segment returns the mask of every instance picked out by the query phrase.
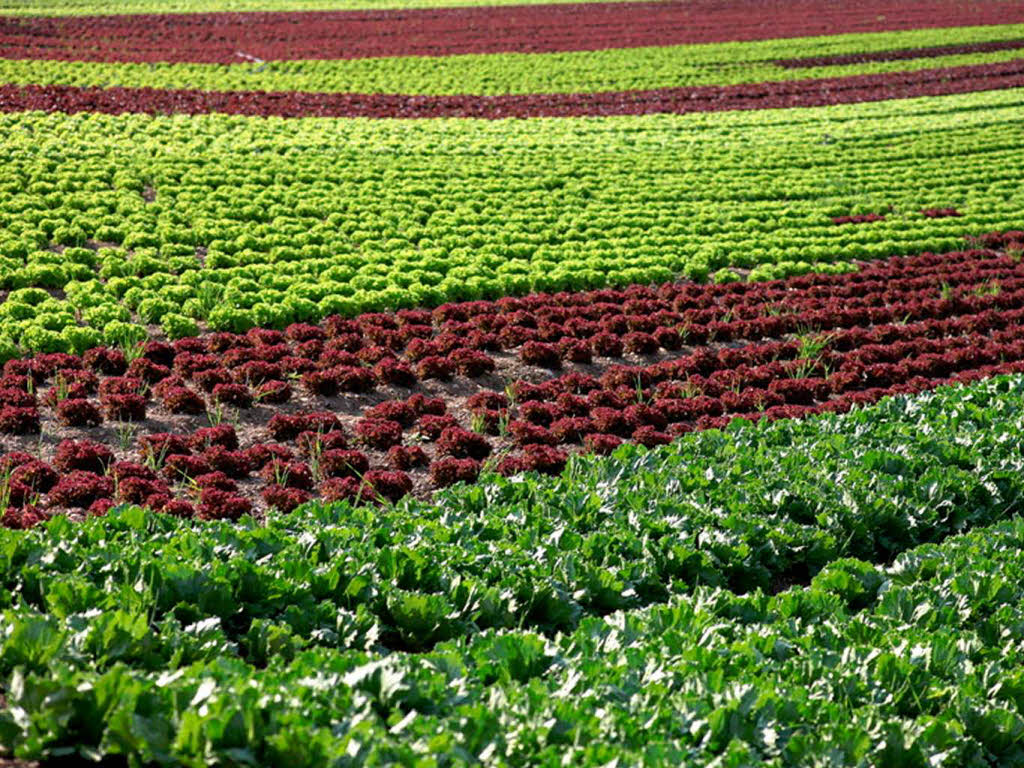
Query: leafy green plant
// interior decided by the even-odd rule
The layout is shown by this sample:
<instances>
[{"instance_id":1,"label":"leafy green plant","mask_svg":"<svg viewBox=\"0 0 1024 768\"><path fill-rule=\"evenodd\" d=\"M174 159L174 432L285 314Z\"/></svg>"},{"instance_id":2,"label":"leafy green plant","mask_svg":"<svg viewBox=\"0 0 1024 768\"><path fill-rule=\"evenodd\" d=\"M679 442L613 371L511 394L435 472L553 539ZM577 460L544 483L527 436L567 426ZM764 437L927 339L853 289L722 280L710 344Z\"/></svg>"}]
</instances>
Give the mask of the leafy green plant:
<instances>
[{"instance_id":1,"label":"leafy green plant","mask_svg":"<svg viewBox=\"0 0 1024 768\"><path fill-rule=\"evenodd\" d=\"M972 291L973 295L981 297L986 296L998 296L1001 292L1001 288L998 281L993 280L991 281L987 281L976 286Z\"/></svg>"},{"instance_id":2,"label":"leafy green plant","mask_svg":"<svg viewBox=\"0 0 1024 768\"><path fill-rule=\"evenodd\" d=\"M817 366L823 353L836 335L832 333L822 333L801 329L797 334L796 338L799 348L797 359L797 365L791 369L792 378L803 378L809 375Z\"/></svg>"},{"instance_id":3,"label":"leafy green plant","mask_svg":"<svg viewBox=\"0 0 1024 768\"><path fill-rule=\"evenodd\" d=\"M487 434L487 423L483 414L478 413L474 413L471 418L471 431L478 434Z\"/></svg>"},{"instance_id":4,"label":"leafy green plant","mask_svg":"<svg viewBox=\"0 0 1024 768\"><path fill-rule=\"evenodd\" d=\"M138 427L134 422L122 421L115 422L114 428L121 451L126 452L131 448L134 442ZM153 467L157 468L159 463L153 461Z\"/></svg>"},{"instance_id":5,"label":"leafy green plant","mask_svg":"<svg viewBox=\"0 0 1024 768\"><path fill-rule=\"evenodd\" d=\"M144 327L133 324L115 320L108 323L103 330L103 339L106 344L120 348L129 360L134 359L140 355L142 343L147 339L148 335Z\"/></svg>"},{"instance_id":6,"label":"leafy green plant","mask_svg":"<svg viewBox=\"0 0 1024 768\"><path fill-rule=\"evenodd\" d=\"M165 313L160 321L161 329L169 339L174 340L198 335L200 330L198 325L194 319L172 312Z\"/></svg>"}]
</instances>

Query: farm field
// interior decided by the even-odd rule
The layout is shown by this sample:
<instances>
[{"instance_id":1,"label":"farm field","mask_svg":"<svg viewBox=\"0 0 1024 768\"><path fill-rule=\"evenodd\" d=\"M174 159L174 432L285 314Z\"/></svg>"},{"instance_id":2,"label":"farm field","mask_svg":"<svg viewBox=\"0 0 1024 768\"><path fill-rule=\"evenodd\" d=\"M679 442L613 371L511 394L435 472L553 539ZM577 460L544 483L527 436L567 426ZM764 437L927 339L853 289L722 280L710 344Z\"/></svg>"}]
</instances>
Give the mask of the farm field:
<instances>
[{"instance_id":1,"label":"farm field","mask_svg":"<svg viewBox=\"0 0 1024 768\"><path fill-rule=\"evenodd\" d=\"M67 760L131 765L466 766L959 766L1024 765L1024 680L1021 676L1024 404L1024 6L1003 0L648 2L461 2L457 0L139 0L0 3L0 766L58 765Z\"/></svg>"}]
</instances>

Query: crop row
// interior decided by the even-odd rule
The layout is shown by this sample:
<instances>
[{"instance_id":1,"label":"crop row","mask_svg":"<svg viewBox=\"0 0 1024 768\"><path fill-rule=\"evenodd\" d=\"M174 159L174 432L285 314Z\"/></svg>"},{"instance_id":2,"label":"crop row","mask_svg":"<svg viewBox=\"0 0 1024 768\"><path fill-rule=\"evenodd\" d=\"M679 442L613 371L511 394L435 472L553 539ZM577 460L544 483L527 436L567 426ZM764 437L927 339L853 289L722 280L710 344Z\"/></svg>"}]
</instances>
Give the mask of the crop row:
<instances>
[{"instance_id":1,"label":"crop row","mask_svg":"<svg viewBox=\"0 0 1024 768\"><path fill-rule=\"evenodd\" d=\"M1006 24L996 27L966 27L762 41L533 54L514 53L470 55L451 57L400 57L336 60L240 62L232 65L187 63L117 63L0 59L0 83L15 85L58 85L211 91L338 92L369 94L442 94L479 95L645 91L709 85L719 86L823 78L992 63L1020 57L1024 44L1024 25Z\"/></svg>"},{"instance_id":2,"label":"crop row","mask_svg":"<svg viewBox=\"0 0 1024 768\"><path fill-rule=\"evenodd\" d=\"M262 11L312 11L363 10L443 8L484 5L488 6L578 4L585 2L621 2L621 0L121 0L115 11L121 14L161 14ZM26 3L19 0L4 0L0 5L0 13L9 16L87 16L110 15L111 5L93 0L32 0Z\"/></svg>"},{"instance_id":3,"label":"crop row","mask_svg":"<svg viewBox=\"0 0 1024 768\"><path fill-rule=\"evenodd\" d=\"M650 447L668 444L674 437L698 429L725 427L735 418L757 421L845 411L892 394L920 392L953 381L972 381L1003 373L1024 373L1024 334L1010 329L990 341L981 335L967 335L942 341L916 339L830 356L828 362L797 359L756 363L781 351L761 347L735 369L720 369L703 378L698 359L681 360L674 377L662 367L612 369L602 378L572 375L541 385L518 384L509 395L485 390L467 398L472 420L467 426L448 412L442 398L389 399L367 408L349 433L332 410L273 414L255 443L241 451L237 429L229 422L182 432L148 433L132 445L130 438L150 407L138 379L117 376L96 405L79 385L67 399L53 399L54 420L66 427L95 428L107 417L130 431L120 450L130 458L119 461L109 446L87 440L58 442L50 464L24 449L3 455L3 523L9 527L30 527L46 517L71 510L101 515L115 503L137 503L181 517L238 519L259 507L288 512L316 497L372 503L400 499L414 490L413 472L436 488L475 480L487 466L506 476L523 472L560 473L576 449L606 455L628 440ZM292 395L289 384L271 379L252 391L215 369L198 373L201 381L217 381L211 402L248 408L254 399L269 403ZM11 387L1 392L14 404L0 408L0 430L20 435L38 434L41 420L33 398ZM212 407L180 377L153 388L166 413L199 416ZM303 375L303 383L319 396L340 386L371 387L376 375L353 368L337 367ZM803 375L805 367L827 368L830 364L839 366L836 374ZM441 358L426 375L437 375L437 367L452 363Z\"/></svg>"},{"instance_id":4,"label":"crop row","mask_svg":"<svg viewBox=\"0 0 1024 768\"><path fill-rule=\"evenodd\" d=\"M85 88L55 85L0 86L0 108L5 111L84 112L108 113L189 114L223 113L247 116L417 118L469 117L487 119L635 115L771 109L820 106L1020 88L1024 83L1024 60L1015 57L1006 62L921 69L917 71L809 79L728 86L701 86L655 90L557 94L552 93L487 96L323 93L131 88Z\"/></svg>"},{"instance_id":5,"label":"crop row","mask_svg":"<svg viewBox=\"0 0 1024 768\"><path fill-rule=\"evenodd\" d=\"M443 305L434 310L400 310L396 316L370 314L349 322L333 317L327 327L335 332L347 323L356 337L341 349L347 353L365 352L372 346L390 354L404 353L414 363L429 355L444 355L463 347L485 350L513 349L529 341L557 345L583 341L593 355L622 355L623 348L644 354L717 340L772 338L810 328L825 329L886 322L940 318L960 313L1016 309L1021 280L1020 252L1024 247L1024 231L986 235L978 243L1007 251L1007 256L988 250L897 258L863 267L857 272L756 283L676 284L514 298ZM29 317L47 301L45 293L34 288L12 291L3 306L8 317ZM289 328L286 335L295 342L322 340L326 331L299 324ZM250 344L246 338L223 332L212 337L221 348ZM312 344L310 349L287 349L278 356L315 357L323 352L322 344ZM284 336L266 329L255 329L255 338ZM183 350L195 351L196 342L186 338L177 345ZM571 361L572 350L566 349L554 357ZM378 363L382 352L377 352L361 362ZM225 312L226 324L240 324Z\"/></svg>"},{"instance_id":6,"label":"crop row","mask_svg":"<svg viewBox=\"0 0 1024 768\"><path fill-rule=\"evenodd\" d=\"M968 6L937 0L912 0L895 9L881 0L867 0L854 6L840 6L820 0L796 0L782 10L766 2L727 6L708 0L684 3L594 3L506 8L464 8L361 12L280 13L92 16L67 19L52 17L0 17L0 42L6 58L152 62L175 61L232 64L241 61L239 54L264 61L290 59L335 59L396 56L441 56L512 51L525 52L588 50L814 36L892 30L1024 23L1024 11L997 0L977 0Z\"/></svg>"},{"instance_id":7,"label":"crop row","mask_svg":"<svg viewBox=\"0 0 1024 768\"><path fill-rule=\"evenodd\" d=\"M101 512L115 502L142 503L183 516L236 518L258 507L288 511L314 497L395 500L417 489L475 480L486 464L507 476L524 471L559 473L575 450L608 454L626 440L657 446L696 428L725 427L734 415L754 421L846 410L893 393L922 391L944 383L1024 370L1024 265L988 251L897 259L848 276L812 276L765 284L679 285L443 305L435 309L328 319L325 325L293 324L281 332L263 329L148 344L128 357L118 349L96 348L79 357L58 352L6 362L0 382L0 430L17 450L5 456L7 526L29 526L46 514L70 508ZM30 453L39 432L55 436L52 455ZM626 354L634 365L614 364Z\"/></svg>"},{"instance_id":8,"label":"crop row","mask_svg":"<svg viewBox=\"0 0 1024 768\"><path fill-rule=\"evenodd\" d=\"M809 57L798 57L776 60L776 64L789 68L807 68L882 61L903 61L929 57L943 57L961 54L978 53L1012 50L1024 47L1024 39L1015 39L962 44L947 44L928 47L910 48L872 52L862 52Z\"/></svg>"},{"instance_id":9,"label":"crop row","mask_svg":"<svg viewBox=\"0 0 1024 768\"><path fill-rule=\"evenodd\" d=\"M1024 199L1011 162L1019 153L1020 94L1009 92L771 113L634 118L608 123L560 120L528 133L524 123L264 120L223 116L169 117L22 114L0 116L7 138L0 150L0 290L13 291L0 302L0 345L6 358L19 352L75 351L145 330L124 323L160 324L171 337L194 334L200 327L236 331L366 312L545 291L663 282L678 276L699 279L762 279L815 270L850 270L854 260L960 248L965 234L1020 228ZM875 213L883 220L837 226L833 218ZM931 218L921 212L954 207L962 217ZM844 169L836 176L834 152L843 151Z\"/></svg>"},{"instance_id":10,"label":"crop row","mask_svg":"<svg viewBox=\"0 0 1024 768\"><path fill-rule=\"evenodd\" d=\"M1 740L23 759L78 753L197 767L215 756L267 765L320 765L346 755L350 763L407 762L442 751L487 765L531 765L548 755L583 765L648 761L807 764L825 756L851 763L1013 764L1021 724L1019 656L1022 527L1018 521L943 540L1018 515L1024 496L1018 440L1024 393L1019 377L909 398L895 398L848 415L700 433L660 450L622 449L614 457L579 461L565 478L490 479L486 485L448 490L431 505L413 502L376 511L317 507L262 525L191 524L129 508L78 525L58 520L25 534L0 531L0 585L8 603L0 631L0 673L11 707L0 713Z\"/></svg>"}]
</instances>

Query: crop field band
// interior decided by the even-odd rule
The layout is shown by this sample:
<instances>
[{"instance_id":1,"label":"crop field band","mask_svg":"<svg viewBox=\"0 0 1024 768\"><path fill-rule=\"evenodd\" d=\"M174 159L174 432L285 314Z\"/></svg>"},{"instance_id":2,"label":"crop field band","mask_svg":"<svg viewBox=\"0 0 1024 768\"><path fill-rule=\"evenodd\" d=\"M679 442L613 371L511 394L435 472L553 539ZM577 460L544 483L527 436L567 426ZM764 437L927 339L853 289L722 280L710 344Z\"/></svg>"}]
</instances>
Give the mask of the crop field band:
<instances>
[{"instance_id":1,"label":"crop field band","mask_svg":"<svg viewBox=\"0 0 1024 768\"><path fill-rule=\"evenodd\" d=\"M197 762L205 752L242 748L215 727L228 712L245 712L261 739L245 744L264 760L312 766L345 753L386 760L417 753L391 724L409 707L423 708L411 727L450 734L446 749L515 751L506 735L532 733L537 717L559 716L580 740L536 747L540 753L597 764L611 755L706 761L723 751L752 757L768 750L754 732L736 736L716 723L745 701L763 725L780 729L796 762L840 745L851 755L867 754L880 717L909 754L984 755L996 762L1012 762L1013 744L998 727L1015 703L1002 695L1018 651L999 640L1019 619L1021 525L999 521L1017 512L1023 496L1009 435L1020 429L1020 379L891 400L848 416L689 436L682 451L624 452L610 461L581 463L571 478L529 484L505 480L486 495L459 487L440 500L460 514L458 518L423 505L363 513L340 506L313 509L257 527L209 523L200 532L186 522L129 508L73 526L60 519L26 533L0 531L2 585L27 599L4 613L2 672L19 680L7 699L23 713L17 722L0 711L4 732L45 745L98 741L71 718L62 721L39 694L60 685L68 712L98 712L112 683L122 694L109 701L120 712L102 737L141 758ZM757 589L742 597L725 590L772 579L758 564L782 566L777 555L801 544L825 567L770 598ZM693 525L722 532L713 545L701 544L701 527L675 528L673 515L635 515L636 499L644 492L694 511ZM365 740L326 734L337 711L363 711ZM193 721L194 740L178 741L179 704L198 699L209 703ZM32 596L41 563L69 587L43 602ZM955 728L966 718L965 734L952 741L912 727L917 716ZM739 510L724 529L698 512L719 500ZM299 729L286 707L257 704L284 691L304 715ZM373 707L383 670L404 685ZM963 508L969 494L970 520L935 520L936 508ZM724 460L753 440L763 447L742 467ZM724 700L718 677L745 679L747 687ZM893 719L878 695L902 697L905 719ZM899 651L909 644L942 665L917 665ZM512 701L492 716L488 699L496 688ZM480 713L476 729L459 728L468 705ZM126 725L148 722L147 739L132 741ZM504 628L512 608L529 616L526 626ZM695 454L720 469L711 474L688 463ZM143 667L170 661L181 669L170 675ZM888 550L890 567L849 557L875 557ZM657 659L655 672L637 674L640 659ZM621 724L609 738L602 706ZM765 503L785 506L783 516L766 517ZM782 690L801 703L795 709L771 693ZM950 654L951 633L971 652ZM666 725L654 731L635 726L654 717ZM903 483L901 468L930 483ZM635 691L627 708L616 699L622 689ZM819 527L799 524L820 508ZM862 506L852 517L839 511L850 503ZM284 750L298 732L304 744ZM990 674L1005 683L993 694ZM760 542L753 559L745 545Z\"/></svg>"},{"instance_id":2,"label":"crop field band","mask_svg":"<svg viewBox=\"0 0 1024 768\"><path fill-rule=\"evenodd\" d=\"M422 57L418 56L332 60L252 61L240 56L236 64L142 63L0 59L0 81L7 84L161 88L224 91L238 90L453 95L497 95L648 90L712 85L720 86L898 72L979 64L995 64L1019 58L1024 50L1024 24L1006 24L769 40L550 53L501 53Z\"/></svg>"},{"instance_id":3,"label":"crop field band","mask_svg":"<svg viewBox=\"0 0 1024 768\"><path fill-rule=\"evenodd\" d=\"M849 275L802 277L783 282L698 289L679 285L445 305L434 311L329 319L324 328L295 323L284 334L256 328L246 336L223 333L146 346L143 356L129 362L119 350L98 348L79 357L57 354L7 361L0 379L0 430L9 449L8 501L25 505L35 494L48 494L48 507L96 511L118 500L187 512L196 486L201 517L237 516L210 500L225 491L234 494L240 509L292 508L315 497L399 498L406 493L475 479L485 464L503 474L562 471L571 450L608 453L627 439L652 447L699 428L724 427L736 416L755 421L848 410L894 393L913 392L1014 371L1024 372L1024 266L991 250L893 260ZM1019 248L1024 233L989 238ZM204 420L215 410L229 419L209 428ZM120 469L139 457L149 468ZM103 476L110 471L122 482L116 489ZM252 474L264 480L261 501ZM614 363L628 352L631 365ZM134 434L118 437L129 422Z\"/></svg>"},{"instance_id":4,"label":"crop field band","mask_svg":"<svg viewBox=\"0 0 1024 768\"><path fill-rule=\"evenodd\" d=\"M1024 271L1024 5L1009 0L556 2L480 7L472 0L309 0L252 0L125 0L111 16L94 0L0 0L0 766L89 762L203 768L211 764L310 768L390 765L507 768L718 765L977 768L1024 765Z\"/></svg>"},{"instance_id":5,"label":"crop field band","mask_svg":"<svg viewBox=\"0 0 1024 768\"><path fill-rule=\"evenodd\" d=\"M855 261L964 247L964 236L1013 229L1022 193L1011 168L1019 122L1020 90L815 109L546 121L538 132L525 121L443 121L275 120L220 115L170 116L23 113L0 116L7 132L0 179L12 196L0 212L7 236L0 238L5 289L13 291L0 310L0 352L80 351L158 326L174 339L200 329L243 331L261 324L282 328L292 322L504 295L693 279L766 279L813 271L849 271ZM833 170L837 147L846 161L840 175ZM481 205L475 189L487 186L490 205ZM665 154L665 145L687 146L686 154ZM382 182L401 172L404 183Z\"/></svg>"},{"instance_id":6,"label":"crop field band","mask_svg":"<svg viewBox=\"0 0 1024 768\"><path fill-rule=\"evenodd\" d=\"M814 36L828 34L975 25L1024 23L1024 8L1005 0L977 0L968 5L950 0L907 0L894 10L891 3L874 0L847 5L814 0L794 0L782 13L768 0L748 0L731 8L713 0L687 0L683 2L621 3L592 3L544 6L348 12L152 15L73 17L0 17L0 46L6 58L61 59L104 61L180 61L237 63L239 51L258 59L339 59L370 56L431 56L510 51L565 51ZM173 47L160 44L161 39L174 39Z\"/></svg>"},{"instance_id":7,"label":"crop field band","mask_svg":"<svg viewBox=\"0 0 1024 768\"><path fill-rule=\"evenodd\" d=\"M456 117L489 119L641 115L807 107L947 95L1024 87L1024 59L1000 64L974 65L899 73L732 86L711 86L643 91L495 96L440 96L384 94L229 92L160 89L88 88L69 86L0 85L0 112L34 111L65 112L180 114L222 113L256 116L309 117L430 118Z\"/></svg>"}]
</instances>

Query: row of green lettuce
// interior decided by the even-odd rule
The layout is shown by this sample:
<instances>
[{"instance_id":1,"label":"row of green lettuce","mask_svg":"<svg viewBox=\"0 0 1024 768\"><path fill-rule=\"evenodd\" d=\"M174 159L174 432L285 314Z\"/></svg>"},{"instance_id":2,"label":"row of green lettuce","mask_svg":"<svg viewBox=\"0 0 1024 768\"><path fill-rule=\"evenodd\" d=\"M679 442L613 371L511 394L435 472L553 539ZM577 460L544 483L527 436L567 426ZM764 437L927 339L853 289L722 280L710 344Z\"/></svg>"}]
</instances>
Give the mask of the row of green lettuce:
<instances>
[{"instance_id":1,"label":"row of green lettuce","mask_svg":"<svg viewBox=\"0 0 1024 768\"><path fill-rule=\"evenodd\" d=\"M382 510L313 505L267 522L195 524L126 507L76 525L61 517L28 532L0 531L0 695L0 742L21 758L126 756L132 765L545 765L643 764L957 766L1012 765L1024 760L1024 677L1020 626L1024 625L1023 473L1024 379L1002 378L909 398L893 398L848 415L705 432L653 451L628 446L611 457L576 459L561 478L494 478L442 492L433 503L410 501Z\"/></svg>"},{"instance_id":2,"label":"row of green lettuce","mask_svg":"<svg viewBox=\"0 0 1024 768\"><path fill-rule=\"evenodd\" d=\"M848 271L856 260L963 248L965 235L1022 228L1024 197L1016 167L1023 140L1024 90L810 109L605 119L375 121L371 120L18 113L0 116L0 291L0 357L31 351L76 350L145 332L144 324L161 324L169 336L188 335L200 327L237 331L346 314L524 293L691 279L736 280L735 267L750 270L747 279L775 278L810 271ZM884 221L836 226L832 216L881 212ZM961 217L926 218L921 209L958 208Z\"/></svg>"},{"instance_id":3,"label":"row of green lettuce","mask_svg":"<svg viewBox=\"0 0 1024 768\"><path fill-rule=\"evenodd\" d=\"M1010 24L756 41L547 53L504 53L430 57L413 56L336 60L245 62L230 65L185 63L163 64L108 63L0 59L0 83L62 85L89 87L182 88L221 91L243 90L372 93L454 94L559 93L636 90L713 85L727 85L837 77L1012 61L1024 57L1024 42L1018 48L998 51L930 56L925 50L919 58L797 68L782 67L775 60L972 44L981 42L1024 41L1024 25Z\"/></svg>"}]
</instances>

